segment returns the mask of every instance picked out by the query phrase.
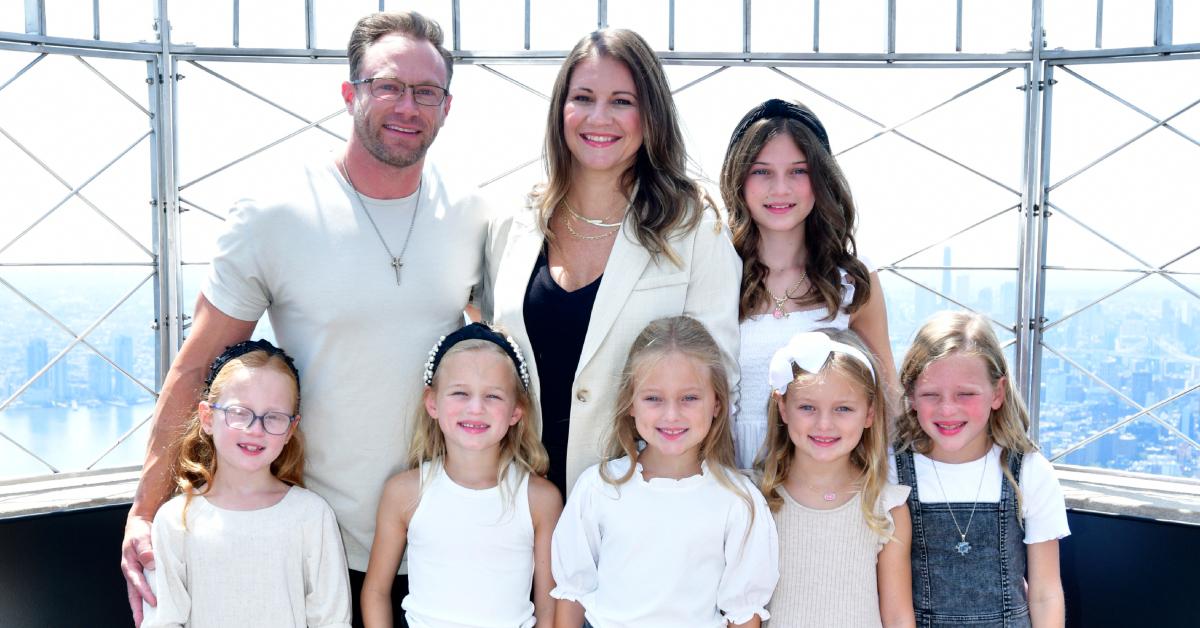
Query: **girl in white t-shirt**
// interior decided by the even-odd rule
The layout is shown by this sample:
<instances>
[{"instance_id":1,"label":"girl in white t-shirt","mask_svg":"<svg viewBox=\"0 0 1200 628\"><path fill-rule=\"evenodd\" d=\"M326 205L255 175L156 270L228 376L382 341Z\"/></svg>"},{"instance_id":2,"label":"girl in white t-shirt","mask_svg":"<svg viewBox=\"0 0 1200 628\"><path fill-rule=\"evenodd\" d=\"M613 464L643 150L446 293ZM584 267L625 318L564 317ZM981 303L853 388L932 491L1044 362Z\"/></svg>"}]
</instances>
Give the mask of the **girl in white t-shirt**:
<instances>
[{"instance_id":1,"label":"girl in white t-shirt","mask_svg":"<svg viewBox=\"0 0 1200 628\"><path fill-rule=\"evenodd\" d=\"M769 365L770 398L768 436L758 467L761 489L773 511L780 537L780 580L769 607L773 626L914 626L910 569L911 524L905 501L910 489L888 482L887 417L884 390L875 361L853 331L823 330L797 334L775 353Z\"/></svg>"},{"instance_id":2,"label":"girl in white t-shirt","mask_svg":"<svg viewBox=\"0 0 1200 628\"><path fill-rule=\"evenodd\" d=\"M1028 436L1029 416L1015 389L998 339L986 317L962 312L935 313L919 330L901 365L900 380L906 395L906 411L896 419L895 462L899 482L912 488L908 501L913 523L912 571L915 612L919 625L1026 626L1063 626L1064 600L1059 570L1058 539L1069 534L1063 496L1051 466Z\"/></svg>"},{"instance_id":3,"label":"girl in white t-shirt","mask_svg":"<svg viewBox=\"0 0 1200 628\"><path fill-rule=\"evenodd\" d=\"M657 628L721 628L727 625L758 626L768 615L765 608L778 578L776 529L760 492L734 468L728 409L729 389L719 347L703 325L694 319L682 316L652 321L633 342L623 370L605 461L584 471L576 483L554 535L552 557L555 580L556 628L619 628L653 626Z\"/></svg>"},{"instance_id":4,"label":"girl in white t-shirt","mask_svg":"<svg viewBox=\"0 0 1200 628\"><path fill-rule=\"evenodd\" d=\"M772 98L751 109L740 121L730 139L720 175L721 194L728 213L734 246L744 262L740 293L739 314L741 336L739 362L741 368L740 407L735 418L734 433L738 466L750 468L766 434L767 365L773 352L798 333L826 327L855 330L879 361L890 400L899 396L888 334L886 309L877 274L859 254L855 241L857 213L850 189L833 154L825 127L812 111L805 106Z\"/></svg>"},{"instance_id":5,"label":"girl in white t-shirt","mask_svg":"<svg viewBox=\"0 0 1200 628\"><path fill-rule=\"evenodd\" d=\"M300 395L298 375L291 358L266 340L240 342L227 348L211 365L202 399L181 440L174 470L180 494L158 510L151 529L156 562L148 577L157 600L156 608L145 604L142 628L255 626L259 627L350 626L351 607L345 554L334 513L322 498L302 487L304 445L298 428Z\"/></svg>"},{"instance_id":6,"label":"girl in white t-shirt","mask_svg":"<svg viewBox=\"0 0 1200 628\"><path fill-rule=\"evenodd\" d=\"M556 487L543 477L549 460L537 434L536 404L531 397L526 363L514 340L485 324L472 323L442 338L429 353L424 372L425 392L417 415L407 461L410 469L390 478L383 489L361 602L365 626L393 627L392 584L406 549L409 591L402 604L409 628L466 627L551 627L554 609L550 568L550 538L563 504Z\"/></svg>"}]
</instances>

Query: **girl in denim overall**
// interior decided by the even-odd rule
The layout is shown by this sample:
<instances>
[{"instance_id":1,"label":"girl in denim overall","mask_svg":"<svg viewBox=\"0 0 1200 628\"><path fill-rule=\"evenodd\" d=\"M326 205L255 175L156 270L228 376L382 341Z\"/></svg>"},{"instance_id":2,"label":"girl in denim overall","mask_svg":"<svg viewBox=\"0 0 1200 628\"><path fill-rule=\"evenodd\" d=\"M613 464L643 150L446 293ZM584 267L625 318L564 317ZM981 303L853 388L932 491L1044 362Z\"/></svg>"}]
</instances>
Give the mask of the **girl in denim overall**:
<instances>
[{"instance_id":1,"label":"girl in denim overall","mask_svg":"<svg viewBox=\"0 0 1200 628\"><path fill-rule=\"evenodd\" d=\"M877 363L854 331L828 329L794 335L770 360L768 378L772 393L767 405L768 424L766 445L756 464L762 491L768 502L780 534L780 579L768 608L771 626L840 626L901 628L914 626L910 572L911 524L905 501L910 489L888 481L887 414L885 389Z\"/></svg>"},{"instance_id":2,"label":"girl in denim overall","mask_svg":"<svg viewBox=\"0 0 1200 628\"><path fill-rule=\"evenodd\" d=\"M921 327L901 366L900 381L906 396L906 411L896 419L895 468L899 482L913 488L907 500L912 519L912 589L918 627L1064 626L1064 600L1059 571L1058 539L1069 535L1063 495L1050 465L1027 435L1029 416L1014 388L1000 344L985 317L961 312L943 312L933 316Z\"/></svg>"}]
</instances>

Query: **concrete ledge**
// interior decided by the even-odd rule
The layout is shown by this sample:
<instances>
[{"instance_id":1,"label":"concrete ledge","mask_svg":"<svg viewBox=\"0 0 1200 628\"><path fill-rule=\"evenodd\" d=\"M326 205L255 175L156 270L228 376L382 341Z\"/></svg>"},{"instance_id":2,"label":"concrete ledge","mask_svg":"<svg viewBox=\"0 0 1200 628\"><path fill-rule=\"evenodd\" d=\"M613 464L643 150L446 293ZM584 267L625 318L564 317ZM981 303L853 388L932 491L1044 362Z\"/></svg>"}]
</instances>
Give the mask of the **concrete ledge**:
<instances>
[{"instance_id":1,"label":"concrete ledge","mask_svg":"<svg viewBox=\"0 0 1200 628\"><path fill-rule=\"evenodd\" d=\"M141 472L140 465L99 471L68 473L24 479L0 481L0 520L24 516L132 502Z\"/></svg>"}]
</instances>

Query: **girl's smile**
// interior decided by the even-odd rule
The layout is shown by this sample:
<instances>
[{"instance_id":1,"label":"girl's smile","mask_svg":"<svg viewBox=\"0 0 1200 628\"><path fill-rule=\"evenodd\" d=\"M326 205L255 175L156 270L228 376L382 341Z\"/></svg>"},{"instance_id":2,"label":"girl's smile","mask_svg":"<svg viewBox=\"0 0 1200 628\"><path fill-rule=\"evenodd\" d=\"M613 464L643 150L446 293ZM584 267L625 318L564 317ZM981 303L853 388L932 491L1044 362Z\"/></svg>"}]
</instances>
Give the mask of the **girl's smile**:
<instances>
[{"instance_id":1,"label":"girl's smile","mask_svg":"<svg viewBox=\"0 0 1200 628\"><path fill-rule=\"evenodd\" d=\"M447 447L471 450L484 450L499 446L509 428L520 420L523 411L517 402L516 382L511 360L492 351L468 350L447 355L439 365L434 386L425 392L424 401L428 414L436 420L445 437Z\"/></svg>"},{"instance_id":2,"label":"girl's smile","mask_svg":"<svg viewBox=\"0 0 1200 628\"><path fill-rule=\"evenodd\" d=\"M982 457L990 445L988 424L992 411L1000 408L1004 400L1004 378L992 384L984 359L976 355L955 353L929 363L922 372L913 386L910 401L923 430L932 440L933 446L929 456L941 462L966 462Z\"/></svg>"},{"instance_id":3,"label":"girl's smile","mask_svg":"<svg viewBox=\"0 0 1200 628\"><path fill-rule=\"evenodd\" d=\"M823 462L834 461L849 455L861 440L864 430L872 425L874 418L871 404L848 376L835 369L828 369L816 378L788 386L787 394L772 401L780 404L780 415L788 430L789 437L796 448L796 455Z\"/></svg>"},{"instance_id":4,"label":"girl's smile","mask_svg":"<svg viewBox=\"0 0 1200 628\"><path fill-rule=\"evenodd\" d=\"M261 420L255 420L245 429L236 429L229 426L223 411L206 402L200 405L201 428L212 436L219 471L237 471L251 473L270 473L270 466L282 451L296 425L294 421L286 434L277 435L266 433ZM238 372L224 385L220 398L215 404L221 407L242 406L257 414L271 412L294 413L295 390L293 381L286 375L270 368L248 368Z\"/></svg>"},{"instance_id":5,"label":"girl's smile","mask_svg":"<svg viewBox=\"0 0 1200 628\"><path fill-rule=\"evenodd\" d=\"M717 401L708 369L682 353L673 351L653 362L636 386L631 411L637 432L647 444L646 453L650 453L652 459L657 454L673 457L680 456L698 456L698 450L708 433L717 410Z\"/></svg>"}]
</instances>

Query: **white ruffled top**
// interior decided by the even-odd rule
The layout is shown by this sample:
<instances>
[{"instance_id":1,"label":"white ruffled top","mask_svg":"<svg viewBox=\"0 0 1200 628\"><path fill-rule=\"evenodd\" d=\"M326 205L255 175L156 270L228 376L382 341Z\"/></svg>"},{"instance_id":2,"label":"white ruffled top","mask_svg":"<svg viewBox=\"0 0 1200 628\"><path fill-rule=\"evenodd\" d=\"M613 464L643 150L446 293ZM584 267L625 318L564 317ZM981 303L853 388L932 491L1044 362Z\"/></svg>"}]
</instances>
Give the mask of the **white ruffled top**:
<instances>
[{"instance_id":1,"label":"white ruffled top","mask_svg":"<svg viewBox=\"0 0 1200 628\"><path fill-rule=\"evenodd\" d=\"M768 381L769 363L776 350L785 345L795 334L825 328L848 329L849 317L844 308L853 301L855 289L845 270L839 269L843 293L842 306L833 320L824 320L829 312L823 308L789 312L786 317L776 318L770 313L749 317L740 324L740 341L739 362L741 373L738 414L734 417L733 432L737 466L743 469L750 469L766 435L766 414L771 391ZM870 273L875 271L867 261L861 258Z\"/></svg>"},{"instance_id":2,"label":"white ruffled top","mask_svg":"<svg viewBox=\"0 0 1200 628\"><path fill-rule=\"evenodd\" d=\"M753 512L741 496L717 482L714 470L704 463L700 474L679 480L660 478L645 480L640 463L629 481L614 487L601 478L598 464L586 469L575 484L553 535L552 570L557 585L550 594L557 599L577 601L585 608L587 621L598 628L654 627L659 628L723 628L727 622L744 623L756 615L767 620L766 606L778 580L778 541L774 521L763 497L747 477L729 470L729 478L752 498ZM605 463L612 477L622 477L630 466L628 456Z\"/></svg>"}]
</instances>

